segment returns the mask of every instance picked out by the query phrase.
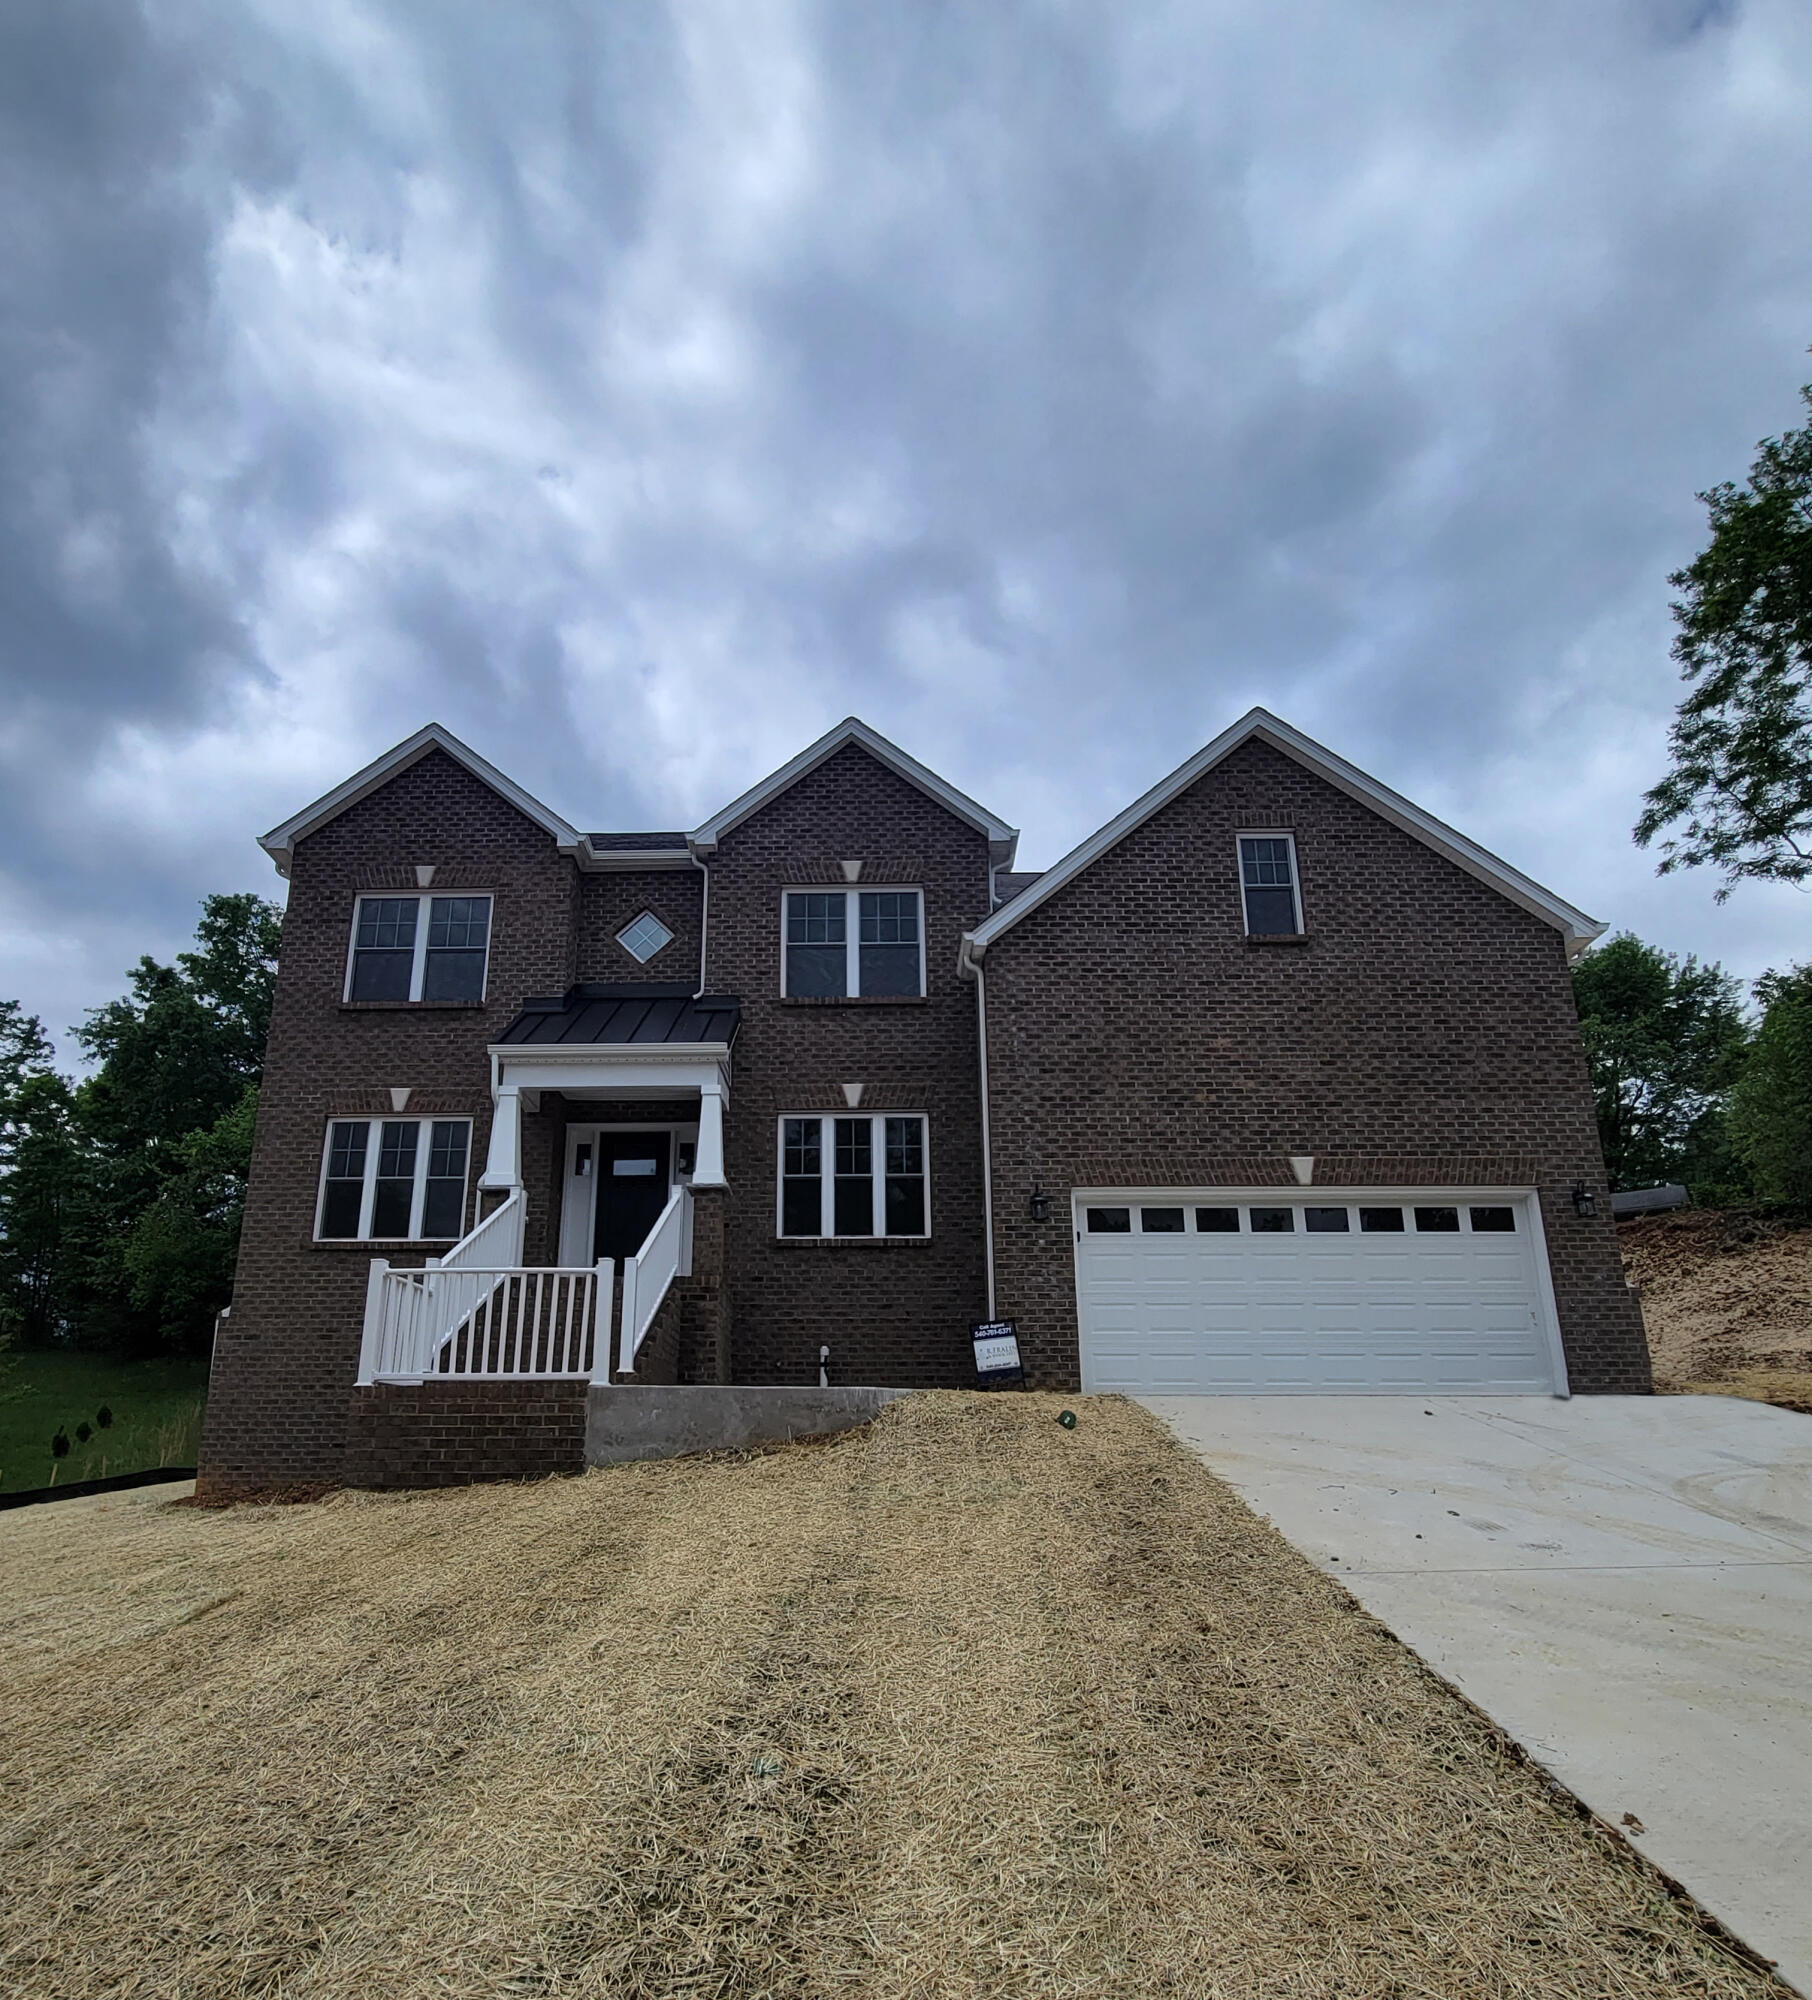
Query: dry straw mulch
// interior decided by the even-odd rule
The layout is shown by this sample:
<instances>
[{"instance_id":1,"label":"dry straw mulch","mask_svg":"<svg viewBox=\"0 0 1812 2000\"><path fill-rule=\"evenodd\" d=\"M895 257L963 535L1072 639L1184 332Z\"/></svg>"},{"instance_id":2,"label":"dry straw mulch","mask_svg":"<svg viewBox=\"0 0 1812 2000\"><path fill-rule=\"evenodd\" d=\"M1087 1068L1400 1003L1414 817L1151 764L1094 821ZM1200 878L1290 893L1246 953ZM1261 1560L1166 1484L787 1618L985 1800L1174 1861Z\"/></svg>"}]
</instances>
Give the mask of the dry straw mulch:
<instances>
[{"instance_id":1,"label":"dry straw mulch","mask_svg":"<svg viewBox=\"0 0 1812 2000\"><path fill-rule=\"evenodd\" d=\"M1778 1991L1500 1745L1489 1728L1132 1404L1084 1399L1074 1433L1057 1426L1055 1398L936 1394L897 1405L864 1434L753 1458L635 1466L529 1485L204 1513L136 1493L11 1516L0 1551L0 1679L8 1690L0 1762L0 1992L16 1996L814 1995L1311 1996L1758 1996Z\"/></svg>"}]
</instances>

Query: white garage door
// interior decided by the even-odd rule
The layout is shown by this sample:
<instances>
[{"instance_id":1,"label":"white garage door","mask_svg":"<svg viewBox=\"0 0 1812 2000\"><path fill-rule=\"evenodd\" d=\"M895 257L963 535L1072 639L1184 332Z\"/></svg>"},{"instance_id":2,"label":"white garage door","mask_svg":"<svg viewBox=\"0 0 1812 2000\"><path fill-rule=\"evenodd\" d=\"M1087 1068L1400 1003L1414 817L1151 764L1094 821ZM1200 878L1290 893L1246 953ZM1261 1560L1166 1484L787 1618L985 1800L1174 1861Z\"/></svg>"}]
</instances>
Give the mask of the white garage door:
<instances>
[{"instance_id":1,"label":"white garage door","mask_svg":"<svg viewBox=\"0 0 1812 2000\"><path fill-rule=\"evenodd\" d=\"M1247 1394L1331 1392L1555 1393L1558 1383L1541 1245L1528 1196L1475 1192L1118 1190L1080 1193L1074 1198L1083 1388L1096 1391Z\"/></svg>"}]
</instances>

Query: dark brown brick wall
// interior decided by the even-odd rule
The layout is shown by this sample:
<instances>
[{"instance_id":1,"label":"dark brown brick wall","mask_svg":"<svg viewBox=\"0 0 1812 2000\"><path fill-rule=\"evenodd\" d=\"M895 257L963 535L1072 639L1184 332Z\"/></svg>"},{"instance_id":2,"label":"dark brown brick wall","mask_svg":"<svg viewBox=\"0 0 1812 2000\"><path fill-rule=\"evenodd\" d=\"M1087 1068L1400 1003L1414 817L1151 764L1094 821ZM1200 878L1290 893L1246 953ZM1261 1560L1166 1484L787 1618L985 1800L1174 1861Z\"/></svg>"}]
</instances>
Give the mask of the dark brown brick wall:
<instances>
[{"instance_id":1,"label":"dark brown brick wall","mask_svg":"<svg viewBox=\"0 0 1812 2000\"><path fill-rule=\"evenodd\" d=\"M343 1475L347 1484L370 1487L431 1487L582 1471L588 1389L584 1382L532 1382L385 1384L351 1390Z\"/></svg>"},{"instance_id":2,"label":"dark brown brick wall","mask_svg":"<svg viewBox=\"0 0 1812 2000\"><path fill-rule=\"evenodd\" d=\"M1318 1183L1537 1185L1573 1388L1645 1392L1651 1384L1638 1304L1623 1281L1560 934L1265 744L1245 745L1000 939L986 957L999 1314L1017 1319L1029 1368L1039 1383L1072 1388L1079 1382L1069 1189L1093 1185L1285 1183L1290 1154L1316 1154ZM1243 938L1235 854L1238 831L1293 829L1298 847L1307 944L1260 946ZM1568 1195L1576 1179L1597 1191L1599 1219L1578 1219ZM1036 1180L1052 1195L1049 1221L1031 1221L1027 1195Z\"/></svg>"},{"instance_id":3,"label":"dark brown brick wall","mask_svg":"<svg viewBox=\"0 0 1812 2000\"><path fill-rule=\"evenodd\" d=\"M697 988L702 875L696 866L682 870L588 873L579 877L579 931L577 979L615 983L681 983ZM617 933L643 910L650 911L675 933L673 940L642 965L617 940Z\"/></svg>"},{"instance_id":4,"label":"dark brown brick wall","mask_svg":"<svg viewBox=\"0 0 1812 2000\"><path fill-rule=\"evenodd\" d=\"M313 1243L315 1205L327 1122L335 1114L390 1114L389 1086L411 1087L406 1114L470 1115L474 1121L471 1189L484 1168L491 1111L487 1048L527 994L561 991L573 976L577 873L546 833L437 749L300 843L295 853L233 1306L218 1343L202 1453L205 1482L217 1493L345 1477L348 1396L356 1376L368 1267L375 1253L399 1265L420 1263L424 1250ZM468 1007L349 1007L342 1001L355 895L373 888L414 889L416 864L435 866L434 891L491 890L495 899L486 1002ZM552 1119L525 1120L531 1171L551 1176ZM531 1229L547 1225L546 1201L531 1216Z\"/></svg>"},{"instance_id":5,"label":"dark brown brick wall","mask_svg":"<svg viewBox=\"0 0 1812 2000\"><path fill-rule=\"evenodd\" d=\"M821 1344L831 1347L831 1381L899 1386L950 1385L973 1379L967 1328L985 1305L979 1130L978 1059L973 988L956 970L960 936L987 915L987 838L852 744L726 835L712 866L708 984L744 1000L726 1135L729 1205L726 1248L731 1377L738 1382L816 1383ZM792 1111L842 1108L842 1082L865 1082L861 1111L922 1110L928 1114L932 1236L923 1244L825 1244L777 1241L775 1203L779 1117ZM842 881L841 859L862 859L865 882L923 887L927 930L927 997L911 1002L787 1002L780 997L781 897L786 886Z\"/></svg>"}]
</instances>

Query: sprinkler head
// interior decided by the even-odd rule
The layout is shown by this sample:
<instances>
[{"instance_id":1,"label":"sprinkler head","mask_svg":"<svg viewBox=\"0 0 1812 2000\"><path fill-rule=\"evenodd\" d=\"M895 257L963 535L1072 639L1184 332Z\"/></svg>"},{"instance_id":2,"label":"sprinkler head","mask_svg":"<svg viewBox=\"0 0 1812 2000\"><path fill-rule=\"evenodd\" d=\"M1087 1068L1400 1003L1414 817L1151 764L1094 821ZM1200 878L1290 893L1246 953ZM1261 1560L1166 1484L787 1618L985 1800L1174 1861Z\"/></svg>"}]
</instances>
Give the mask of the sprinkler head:
<instances>
[{"instance_id":1,"label":"sprinkler head","mask_svg":"<svg viewBox=\"0 0 1812 2000\"><path fill-rule=\"evenodd\" d=\"M1076 1428L1077 1418L1073 1411L1066 1409L1059 1413L1057 1420L1058 1424L1067 1430L1072 1430Z\"/></svg>"}]
</instances>

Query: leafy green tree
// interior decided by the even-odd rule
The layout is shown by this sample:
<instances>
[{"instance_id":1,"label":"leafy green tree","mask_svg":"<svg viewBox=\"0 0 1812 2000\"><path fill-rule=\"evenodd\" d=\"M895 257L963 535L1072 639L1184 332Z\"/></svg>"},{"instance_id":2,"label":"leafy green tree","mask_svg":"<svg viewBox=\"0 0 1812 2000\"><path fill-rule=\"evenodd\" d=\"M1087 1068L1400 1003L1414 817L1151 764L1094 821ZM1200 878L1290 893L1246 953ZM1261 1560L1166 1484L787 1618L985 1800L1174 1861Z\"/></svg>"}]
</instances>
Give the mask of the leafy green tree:
<instances>
[{"instance_id":1,"label":"leafy green tree","mask_svg":"<svg viewBox=\"0 0 1812 2000\"><path fill-rule=\"evenodd\" d=\"M1647 796L1634 836L1645 847L1667 827L1680 829L1661 843L1660 873L1711 863L1723 871L1720 901L1745 877L1804 883L1812 878L1812 422L1760 444L1745 488L1726 482L1699 496L1708 508L1712 534L1708 548L1669 581L1685 594L1672 608L1680 629L1672 651L1692 689L1681 703L1669 736L1674 768ZM1812 411L1812 384L1800 392Z\"/></svg>"},{"instance_id":2,"label":"leafy green tree","mask_svg":"<svg viewBox=\"0 0 1812 2000\"><path fill-rule=\"evenodd\" d=\"M1764 1012L1749 1058L1733 1093L1730 1122L1733 1146L1749 1167L1757 1193L1768 1199L1812 1208L1812 965L1764 975L1756 987Z\"/></svg>"},{"instance_id":3,"label":"leafy green tree","mask_svg":"<svg viewBox=\"0 0 1812 2000\"><path fill-rule=\"evenodd\" d=\"M228 1297L274 980L282 913L254 894L207 897L192 949L167 966L145 956L131 972L129 994L92 1012L76 1033L96 1069L75 1093L74 1113L84 1156L82 1181L64 1214L64 1258L73 1313L84 1344L132 1352L205 1345L214 1314Z\"/></svg>"},{"instance_id":4,"label":"leafy green tree","mask_svg":"<svg viewBox=\"0 0 1812 2000\"><path fill-rule=\"evenodd\" d=\"M186 1135L172 1147L179 1166L134 1224L123 1250L123 1268L130 1282L130 1302L159 1346L179 1348L192 1343L230 1295L258 1105L258 1088L249 1084L238 1102L209 1128Z\"/></svg>"},{"instance_id":5,"label":"leafy green tree","mask_svg":"<svg viewBox=\"0 0 1812 2000\"><path fill-rule=\"evenodd\" d=\"M52 1066L55 1051L38 1018L26 1015L17 1001L0 1001L0 1343L43 1344L59 1330L62 1226L67 1197L75 1177L71 1092Z\"/></svg>"},{"instance_id":6,"label":"leafy green tree","mask_svg":"<svg viewBox=\"0 0 1812 2000\"><path fill-rule=\"evenodd\" d=\"M1741 1070L1749 1040L1738 982L1718 965L1680 959L1623 932L1587 954L1574 968L1574 988L1609 1178L1614 1188L1650 1185L1676 1178L1689 1184L1727 1182L1731 1175L1723 1129L1725 1098Z\"/></svg>"}]
</instances>

